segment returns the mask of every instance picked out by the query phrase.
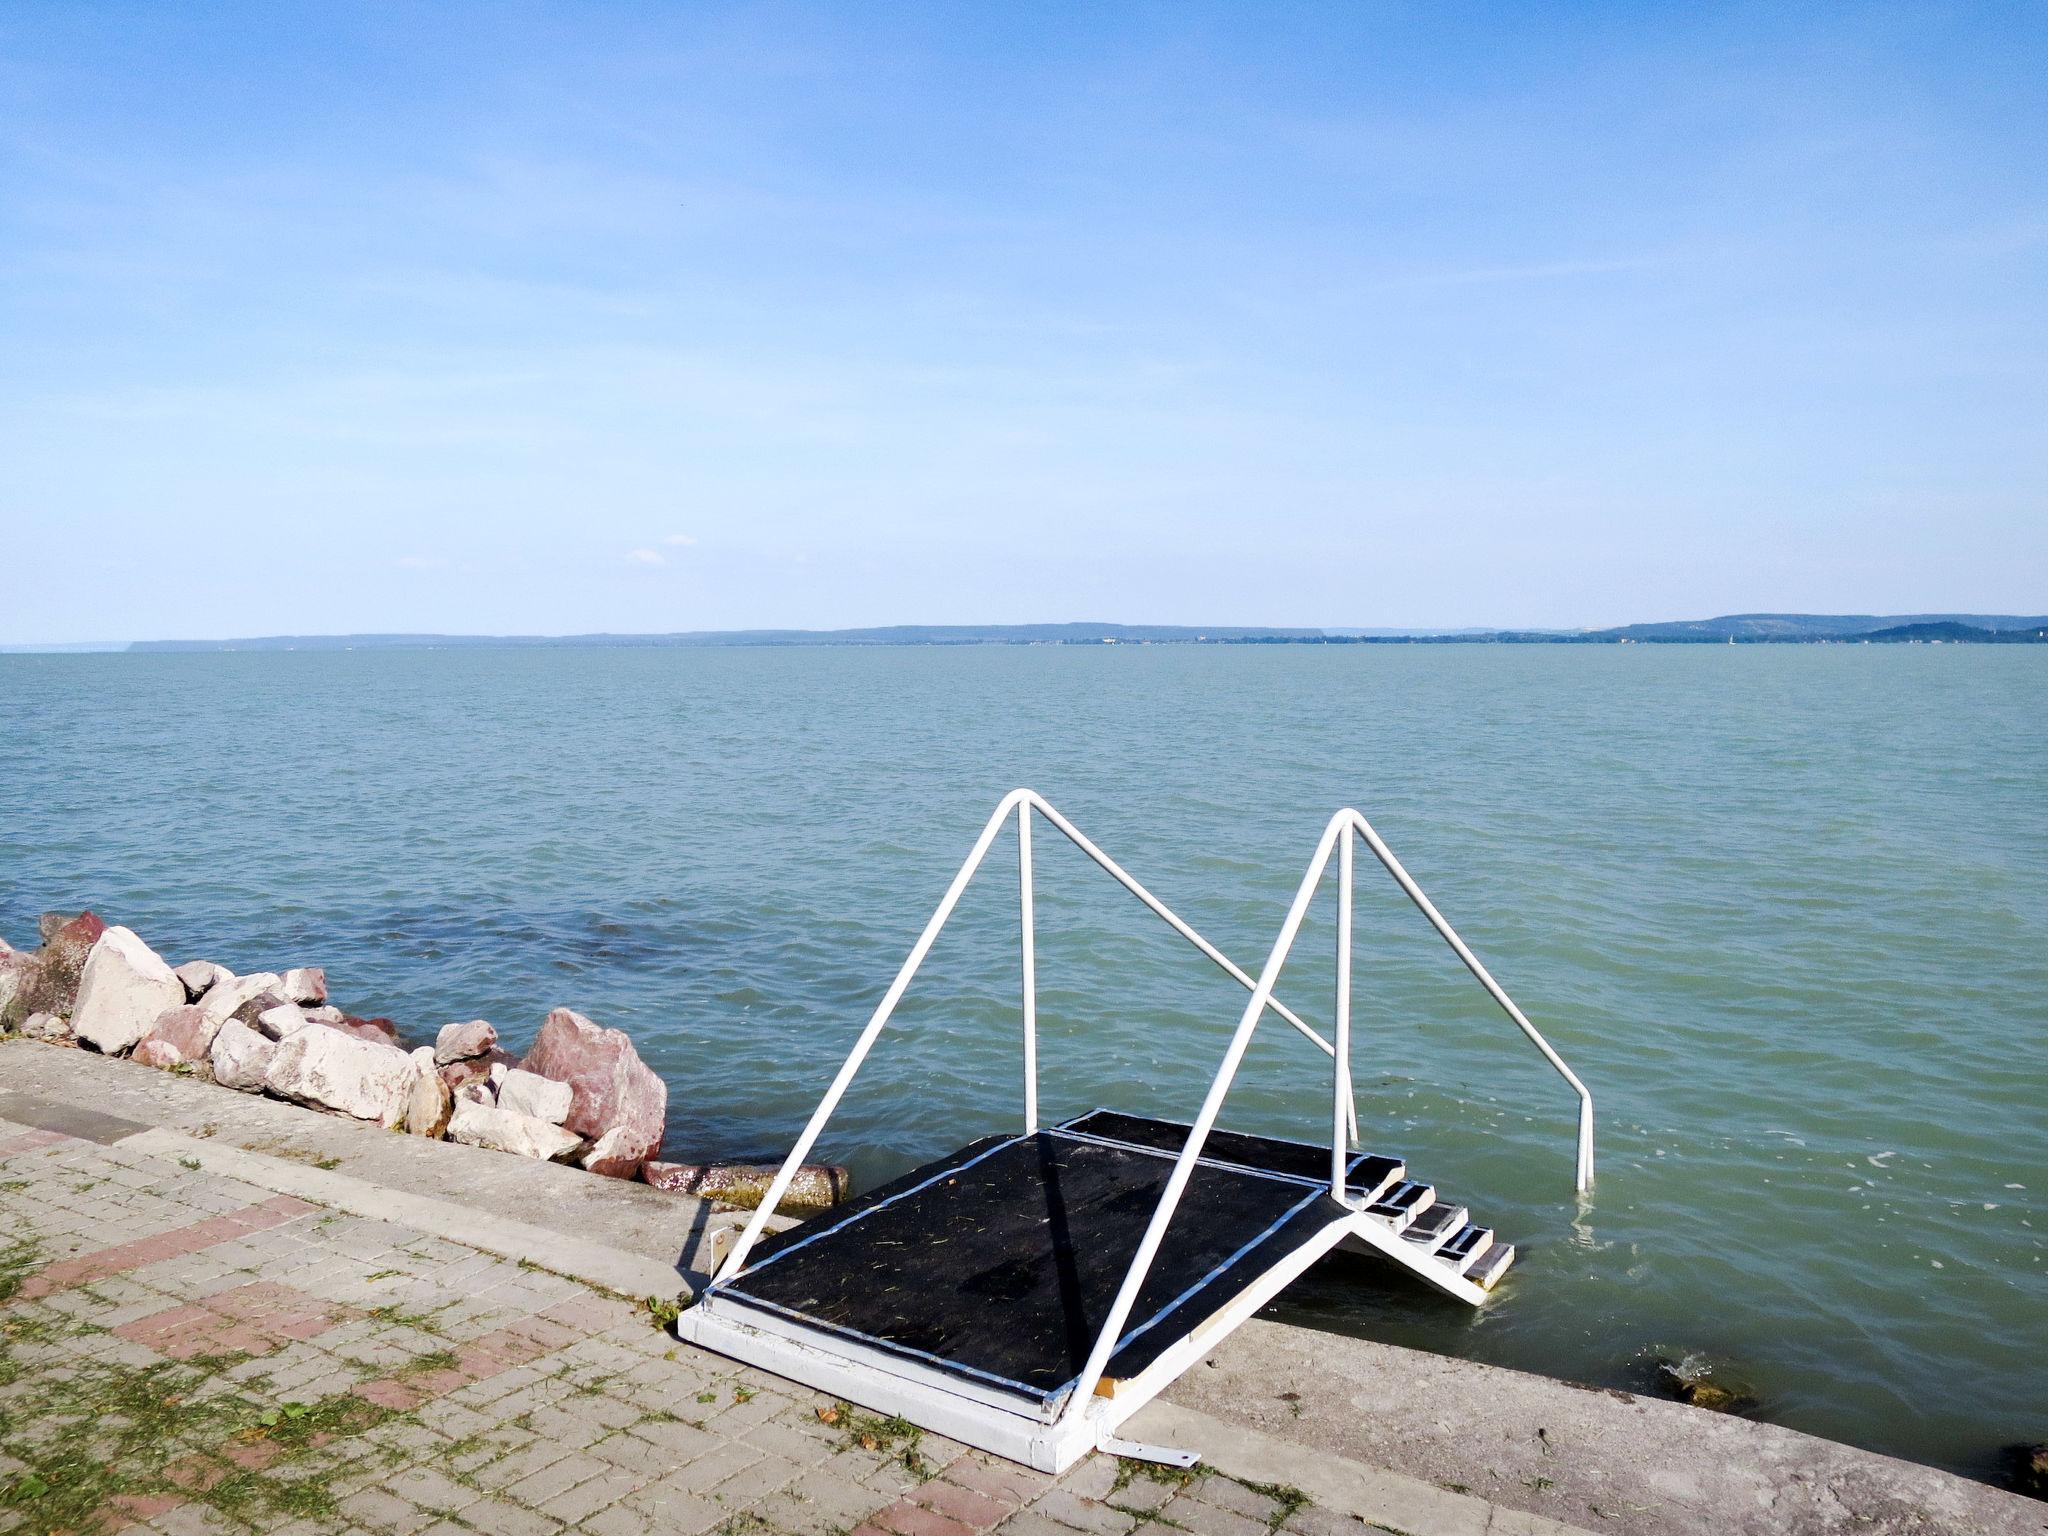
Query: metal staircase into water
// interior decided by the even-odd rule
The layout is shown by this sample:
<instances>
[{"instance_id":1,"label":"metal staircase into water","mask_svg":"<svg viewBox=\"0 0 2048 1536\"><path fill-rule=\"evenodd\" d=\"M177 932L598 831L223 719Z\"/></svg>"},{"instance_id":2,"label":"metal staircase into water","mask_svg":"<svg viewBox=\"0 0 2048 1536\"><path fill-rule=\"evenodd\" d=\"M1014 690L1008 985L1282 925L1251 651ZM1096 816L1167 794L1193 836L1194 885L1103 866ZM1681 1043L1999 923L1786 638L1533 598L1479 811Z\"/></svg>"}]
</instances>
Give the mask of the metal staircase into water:
<instances>
[{"instance_id":1,"label":"metal staircase into water","mask_svg":"<svg viewBox=\"0 0 2048 1536\"><path fill-rule=\"evenodd\" d=\"M1578 1095L1577 1189L1592 1182L1592 1109L1590 1093L1458 937L1360 814L1348 808L1330 819L1260 976L1254 979L1180 919L1033 791L1017 789L998 806L710 1287L676 1322L680 1337L1054 1473L1095 1447L1188 1465L1193 1455L1118 1439L1119 1425L1325 1254L1341 1250L1377 1255L1451 1296L1478 1306L1508 1270L1515 1252L1392 1156L1361 1150L1350 1065L1353 845L1363 842L1468 969ZM985 1138L785 1232L766 1238L763 1230L1012 812L1019 842L1023 1129ZM1101 1108L1049 1127L1039 1121L1032 820L1041 817L1251 995L1192 1124ZM1256 1030L1268 1012L1278 1015L1331 1060L1329 1142L1291 1141L1218 1128L1223 1103ZM1333 857L1339 873L1334 1034L1328 1039L1274 997L1277 980Z\"/></svg>"}]
</instances>

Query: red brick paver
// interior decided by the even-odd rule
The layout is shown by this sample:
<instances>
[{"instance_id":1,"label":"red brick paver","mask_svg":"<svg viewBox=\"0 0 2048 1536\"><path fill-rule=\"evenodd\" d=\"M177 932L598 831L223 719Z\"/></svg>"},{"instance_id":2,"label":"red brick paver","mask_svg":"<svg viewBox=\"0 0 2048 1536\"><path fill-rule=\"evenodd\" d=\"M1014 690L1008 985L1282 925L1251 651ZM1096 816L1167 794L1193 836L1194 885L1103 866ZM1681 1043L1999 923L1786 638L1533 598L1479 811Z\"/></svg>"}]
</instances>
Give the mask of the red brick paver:
<instances>
[{"instance_id":1,"label":"red brick paver","mask_svg":"<svg viewBox=\"0 0 2048 1536\"><path fill-rule=\"evenodd\" d=\"M0 1161L28 1152L37 1150L75 1139L58 1132L43 1130L34 1130L0 1141Z\"/></svg>"},{"instance_id":2,"label":"red brick paver","mask_svg":"<svg viewBox=\"0 0 2048 1536\"><path fill-rule=\"evenodd\" d=\"M866 1525L897 1536L975 1536L975 1527L919 1503L911 1496L907 1496L869 1517Z\"/></svg>"},{"instance_id":3,"label":"red brick paver","mask_svg":"<svg viewBox=\"0 0 2048 1536\"><path fill-rule=\"evenodd\" d=\"M15 1299L21 1302L34 1301L61 1289L102 1279L110 1275L183 1256L281 1224L317 1208L291 1196L276 1196L269 1200L142 1239L63 1260L48 1266L24 1282Z\"/></svg>"},{"instance_id":4,"label":"red brick paver","mask_svg":"<svg viewBox=\"0 0 2048 1536\"><path fill-rule=\"evenodd\" d=\"M910 1496L916 1501L976 1531L990 1530L1017 1510L1020 1502L992 1497L986 1493L958 1485L942 1477L922 1485ZM920 1536L920 1533L905 1533L905 1536Z\"/></svg>"},{"instance_id":5,"label":"red brick paver","mask_svg":"<svg viewBox=\"0 0 2048 1536\"><path fill-rule=\"evenodd\" d=\"M173 1307L114 1328L114 1333L173 1359L188 1360L199 1356L237 1353L264 1356L290 1342L312 1339L358 1314L354 1309L319 1299L283 1284L258 1280L192 1304Z\"/></svg>"}]
</instances>

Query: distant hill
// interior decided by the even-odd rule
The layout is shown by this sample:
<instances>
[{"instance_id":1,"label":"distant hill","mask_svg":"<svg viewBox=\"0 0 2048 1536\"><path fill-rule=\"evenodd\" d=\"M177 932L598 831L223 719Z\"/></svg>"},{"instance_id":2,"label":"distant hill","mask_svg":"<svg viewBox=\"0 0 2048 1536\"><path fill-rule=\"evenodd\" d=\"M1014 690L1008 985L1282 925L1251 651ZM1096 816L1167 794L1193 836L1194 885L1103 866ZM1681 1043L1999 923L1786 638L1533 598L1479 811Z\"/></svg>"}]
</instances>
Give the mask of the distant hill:
<instances>
[{"instance_id":1,"label":"distant hill","mask_svg":"<svg viewBox=\"0 0 2048 1536\"><path fill-rule=\"evenodd\" d=\"M1955 614L1873 615L1739 614L1713 618L1580 630L1304 628L1245 626L1132 625L1088 622L1009 625L908 625L832 630L773 629L652 634L510 635L373 634L276 636L237 639L142 641L124 645L0 647L11 651L124 650L139 652L317 651L400 648L896 646L1182 644L1598 644L1913 643L2048 643L2048 616Z\"/></svg>"},{"instance_id":2,"label":"distant hill","mask_svg":"<svg viewBox=\"0 0 2048 1536\"><path fill-rule=\"evenodd\" d=\"M1981 632L2032 630L2048 625L2048 617L2031 617L1944 613L1887 616L1865 615L1744 614L1701 620L1638 624L1588 633L1584 638L1657 642L1802 641L1876 638L1916 638L1895 631L1945 625Z\"/></svg>"}]
</instances>

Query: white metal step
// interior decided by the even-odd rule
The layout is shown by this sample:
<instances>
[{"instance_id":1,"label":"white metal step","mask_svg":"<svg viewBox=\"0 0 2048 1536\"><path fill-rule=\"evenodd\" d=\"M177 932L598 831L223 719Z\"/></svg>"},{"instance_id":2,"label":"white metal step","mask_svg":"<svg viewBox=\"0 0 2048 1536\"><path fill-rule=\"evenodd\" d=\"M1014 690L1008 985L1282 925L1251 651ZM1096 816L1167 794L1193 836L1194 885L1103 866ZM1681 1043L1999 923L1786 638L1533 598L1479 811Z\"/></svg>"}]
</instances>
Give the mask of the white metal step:
<instances>
[{"instance_id":1,"label":"white metal step","mask_svg":"<svg viewBox=\"0 0 2048 1536\"><path fill-rule=\"evenodd\" d=\"M1430 1207L1415 1218L1402 1233L1404 1240L1432 1254L1454 1238L1467 1223L1468 1213L1464 1207L1434 1202Z\"/></svg>"},{"instance_id":2,"label":"white metal step","mask_svg":"<svg viewBox=\"0 0 2048 1536\"><path fill-rule=\"evenodd\" d=\"M1451 1240L1438 1249L1435 1256L1439 1261L1449 1264L1460 1273L1468 1273L1493 1245L1493 1232L1468 1221Z\"/></svg>"},{"instance_id":3,"label":"white metal step","mask_svg":"<svg viewBox=\"0 0 2048 1536\"><path fill-rule=\"evenodd\" d=\"M1434 1203L1435 1193L1432 1186L1404 1179L1370 1207L1368 1213L1388 1225L1397 1233L1403 1231Z\"/></svg>"},{"instance_id":4,"label":"white metal step","mask_svg":"<svg viewBox=\"0 0 2048 1536\"><path fill-rule=\"evenodd\" d=\"M1512 1244L1494 1244L1470 1267L1465 1276L1483 1290L1491 1291L1504 1275L1515 1258L1516 1250Z\"/></svg>"}]
</instances>

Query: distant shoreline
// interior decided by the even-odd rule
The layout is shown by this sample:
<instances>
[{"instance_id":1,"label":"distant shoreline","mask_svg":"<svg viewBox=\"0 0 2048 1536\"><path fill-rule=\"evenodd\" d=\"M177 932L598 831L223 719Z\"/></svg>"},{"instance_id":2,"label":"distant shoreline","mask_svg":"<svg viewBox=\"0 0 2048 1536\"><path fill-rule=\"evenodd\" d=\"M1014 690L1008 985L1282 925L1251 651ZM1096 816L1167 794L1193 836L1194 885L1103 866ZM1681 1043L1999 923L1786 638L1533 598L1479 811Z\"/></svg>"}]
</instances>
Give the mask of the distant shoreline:
<instances>
[{"instance_id":1,"label":"distant shoreline","mask_svg":"<svg viewBox=\"0 0 2048 1536\"><path fill-rule=\"evenodd\" d=\"M4 654L326 651L369 649L776 647L1182 644L1208 645L1735 644L2048 644L2048 616L1960 614L1868 615L1742 614L1702 620L1658 622L1585 630L1473 629L1458 630L1136 625L1084 623L962 626L912 625L830 630L773 629L645 634L515 635L365 634L278 636L226 639L0 645Z\"/></svg>"}]
</instances>

